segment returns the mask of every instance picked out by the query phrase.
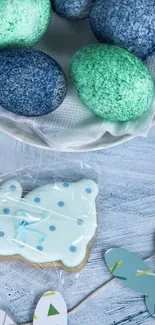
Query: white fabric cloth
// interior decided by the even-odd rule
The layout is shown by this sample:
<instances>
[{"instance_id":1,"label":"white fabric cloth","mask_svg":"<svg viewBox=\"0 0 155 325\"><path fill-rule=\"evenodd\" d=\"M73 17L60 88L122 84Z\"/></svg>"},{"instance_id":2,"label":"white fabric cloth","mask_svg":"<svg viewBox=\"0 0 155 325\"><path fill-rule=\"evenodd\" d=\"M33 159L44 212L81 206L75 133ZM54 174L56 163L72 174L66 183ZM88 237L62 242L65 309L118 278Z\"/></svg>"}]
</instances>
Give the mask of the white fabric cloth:
<instances>
[{"instance_id":1,"label":"white fabric cloth","mask_svg":"<svg viewBox=\"0 0 155 325\"><path fill-rule=\"evenodd\" d=\"M72 56L79 48L92 43L98 43L90 30L89 21L71 22L59 17L54 13L52 19L49 29L44 37L37 46L37 48L52 56L62 67L68 79L68 90L67 97L59 108L55 111L43 117L29 118L15 115L0 107L0 117L5 119L7 121L11 120L15 123L21 123L21 130L24 127L25 132L37 134L44 142L58 150L66 150L71 147L73 148L78 146L89 145L101 139L106 132L110 133L114 136L120 136L130 134L134 136L146 136L151 125L155 114L155 100L149 111L135 121L123 122L109 122L95 115L82 104L76 93L70 80L69 71L69 67ZM155 79L155 56L153 56L148 58L147 64Z\"/></svg>"}]
</instances>

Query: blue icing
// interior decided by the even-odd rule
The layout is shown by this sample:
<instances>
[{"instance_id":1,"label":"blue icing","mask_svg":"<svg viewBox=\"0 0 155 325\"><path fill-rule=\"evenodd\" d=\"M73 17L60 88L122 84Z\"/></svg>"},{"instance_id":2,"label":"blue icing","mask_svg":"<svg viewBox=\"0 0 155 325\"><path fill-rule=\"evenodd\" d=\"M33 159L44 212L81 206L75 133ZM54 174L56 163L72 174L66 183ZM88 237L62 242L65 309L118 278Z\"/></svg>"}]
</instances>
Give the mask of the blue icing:
<instances>
[{"instance_id":1,"label":"blue icing","mask_svg":"<svg viewBox=\"0 0 155 325\"><path fill-rule=\"evenodd\" d=\"M25 210L20 210L16 211L14 218L16 230L15 241L16 239L16 245L20 247L24 247L26 243L27 244L28 244L28 240L27 237L28 233L30 233L34 236L37 236L37 241L38 239L40 244L41 243L45 241L45 235L41 232L34 228L33 225L38 225L41 223L42 219L38 220L33 220L29 219L28 221L24 219L25 220L21 220L22 215L23 216L25 217L29 216L29 212L28 214ZM36 247L40 247L40 251L42 246L41 247L40 245ZM20 243L22 240L22 246ZM20 237L20 242L19 240ZM38 249L39 251L39 248Z\"/></svg>"},{"instance_id":2,"label":"blue icing","mask_svg":"<svg viewBox=\"0 0 155 325\"><path fill-rule=\"evenodd\" d=\"M15 185L11 185L10 188L11 191L15 191L16 190L16 186Z\"/></svg>"},{"instance_id":3,"label":"blue icing","mask_svg":"<svg viewBox=\"0 0 155 325\"><path fill-rule=\"evenodd\" d=\"M67 90L66 78L59 64L52 58L46 54L40 51L31 49L21 49L8 49L0 52L0 105L4 108L19 115L28 116L41 116L49 113L53 111L58 107L59 107L65 98Z\"/></svg>"},{"instance_id":4,"label":"blue icing","mask_svg":"<svg viewBox=\"0 0 155 325\"><path fill-rule=\"evenodd\" d=\"M85 191L87 194L91 194L92 193L92 189L90 188L86 188Z\"/></svg>"},{"instance_id":5,"label":"blue icing","mask_svg":"<svg viewBox=\"0 0 155 325\"><path fill-rule=\"evenodd\" d=\"M9 208L4 208L3 211L4 214L9 214L10 210Z\"/></svg>"},{"instance_id":6,"label":"blue icing","mask_svg":"<svg viewBox=\"0 0 155 325\"><path fill-rule=\"evenodd\" d=\"M43 218L47 218L49 214L47 211L43 211L41 214L41 215Z\"/></svg>"},{"instance_id":7,"label":"blue icing","mask_svg":"<svg viewBox=\"0 0 155 325\"><path fill-rule=\"evenodd\" d=\"M15 216L19 216L20 217L21 216L25 216L26 218L28 214L27 213L25 210L17 210L15 214Z\"/></svg>"},{"instance_id":8,"label":"blue icing","mask_svg":"<svg viewBox=\"0 0 155 325\"><path fill-rule=\"evenodd\" d=\"M71 252L74 252L72 253L76 252L76 246L72 245L73 246L69 246L71 247L69 248Z\"/></svg>"},{"instance_id":9,"label":"blue icing","mask_svg":"<svg viewBox=\"0 0 155 325\"><path fill-rule=\"evenodd\" d=\"M37 203L40 203L41 199L39 197L35 197L34 201Z\"/></svg>"},{"instance_id":10,"label":"blue icing","mask_svg":"<svg viewBox=\"0 0 155 325\"><path fill-rule=\"evenodd\" d=\"M19 254L21 256L26 260L29 260L28 255L32 262L44 263L56 261L63 261L62 266L63 268L63 265L69 268L76 267L82 263L84 255L86 251L86 247L85 238L89 243L96 230L95 198L97 194L97 186L88 180L84 180L74 183L60 182L56 193L53 183L38 188L30 192L24 197L23 196L18 198L19 204L17 208L14 204L14 201L10 202L7 208L7 202L1 209L2 217L6 223L5 228L1 227L0 232L5 231L4 237L0 238L1 244L5 241L7 256ZM85 188L91 188L93 193L87 201L86 199L83 206L81 199L82 192L84 196ZM19 187L18 184L15 180L10 180L4 190L9 189L11 185L16 185L17 191ZM31 209L29 205L35 205L34 199L40 198L40 203L36 204L35 209ZM90 222L89 227L85 228L85 222L88 215ZM71 211L71 202L74 206L75 201L76 211ZM5 254L4 248L0 245L1 255ZM77 243L77 238L81 238L80 247ZM13 241L14 245L6 239L10 237ZM94 209L90 210L90 199ZM64 215L69 216L69 217L65 223ZM6 209L5 212L10 214L8 215L3 213L3 209ZM72 228L71 232L68 231L70 225ZM12 193L16 195L18 191ZM53 247L53 240L54 239L55 244ZM12 218L7 217L11 214ZM69 184L69 187L65 185L63 184Z\"/></svg>"},{"instance_id":11,"label":"blue icing","mask_svg":"<svg viewBox=\"0 0 155 325\"><path fill-rule=\"evenodd\" d=\"M69 187L69 183L63 183L63 187L65 188Z\"/></svg>"},{"instance_id":12,"label":"blue icing","mask_svg":"<svg viewBox=\"0 0 155 325\"><path fill-rule=\"evenodd\" d=\"M43 251L43 247L40 245L39 244L36 248L37 250L42 251Z\"/></svg>"},{"instance_id":13,"label":"blue icing","mask_svg":"<svg viewBox=\"0 0 155 325\"><path fill-rule=\"evenodd\" d=\"M64 202L63 201L59 201L58 204L59 207L63 207L64 206Z\"/></svg>"},{"instance_id":14,"label":"blue icing","mask_svg":"<svg viewBox=\"0 0 155 325\"><path fill-rule=\"evenodd\" d=\"M5 233L2 231L0 231L0 237L4 237Z\"/></svg>"},{"instance_id":15,"label":"blue icing","mask_svg":"<svg viewBox=\"0 0 155 325\"><path fill-rule=\"evenodd\" d=\"M52 232L56 230L56 227L53 225L52 224L49 228L51 232L52 230Z\"/></svg>"},{"instance_id":16,"label":"blue icing","mask_svg":"<svg viewBox=\"0 0 155 325\"><path fill-rule=\"evenodd\" d=\"M82 225L84 222L82 219L78 219L77 222L78 225Z\"/></svg>"}]
</instances>

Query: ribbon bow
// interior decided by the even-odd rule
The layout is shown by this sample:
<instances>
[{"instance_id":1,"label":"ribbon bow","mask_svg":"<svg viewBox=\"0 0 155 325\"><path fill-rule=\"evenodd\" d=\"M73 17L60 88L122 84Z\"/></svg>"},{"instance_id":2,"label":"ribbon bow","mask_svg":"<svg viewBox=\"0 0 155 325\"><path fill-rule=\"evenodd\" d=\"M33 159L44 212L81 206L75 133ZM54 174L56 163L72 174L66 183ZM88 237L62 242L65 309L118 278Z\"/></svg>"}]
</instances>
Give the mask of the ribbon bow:
<instances>
[{"instance_id":1,"label":"ribbon bow","mask_svg":"<svg viewBox=\"0 0 155 325\"><path fill-rule=\"evenodd\" d=\"M40 224L44 218L38 219L40 220L35 220L29 213L24 210L18 210L15 214L14 218L15 218L16 235L15 236L14 240L17 246L21 248L25 247L26 246L24 245L28 243L28 239L27 236L30 232L37 236L39 239L39 244L41 244L45 241L45 237L47 237L42 233L36 230L32 229L35 225ZM23 218L24 216L24 220Z\"/></svg>"}]
</instances>

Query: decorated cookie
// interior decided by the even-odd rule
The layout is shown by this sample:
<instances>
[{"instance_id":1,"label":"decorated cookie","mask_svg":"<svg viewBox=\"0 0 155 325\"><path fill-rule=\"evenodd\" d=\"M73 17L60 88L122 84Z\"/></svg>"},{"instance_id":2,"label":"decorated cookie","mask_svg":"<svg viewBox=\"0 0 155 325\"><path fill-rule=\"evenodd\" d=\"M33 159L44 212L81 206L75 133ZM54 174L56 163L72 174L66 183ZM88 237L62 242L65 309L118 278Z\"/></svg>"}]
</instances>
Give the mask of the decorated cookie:
<instances>
[{"instance_id":1,"label":"decorated cookie","mask_svg":"<svg viewBox=\"0 0 155 325\"><path fill-rule=\"evenodd\" d=\"M150 54L155 53L155 12L154 7L155 3L154 0L144 0L146 1L138 0L96 0L90 15L90 24L93 32L99 41L110 44L112 43L123 47L141 57L145 57Z\"/></svg>"},{"instance_id":2,"label":"decorated cookie","mask_svg":"<svg viewBox=\"0 0 155 325\"><path fill-rule=\"evenodd\" d=\"M4 108L16 114L27 116L39 116L47 114L58 108L65 98L67 89L66 84L66 79L64 73L58 63L53 59L51 57L40 51L28 49L13 49L0 52L0 105Z\"/></svg>"},{"instance_id":3,"label":"decorated cookie","mask_svg":"<svg viewBox=\"0 0 155 325\"><path fill-rule=\"evenodd\" d=\"M150 73L145 65L137 57L125 50L117 46L109 45L96 44L84 47L77 51L72 58L70 70L72 80L75 86L75 88L82 102L92 111L96 114L107 120L116 121L126 121L136 119L149 109L153 99L154 91L154 84Z\"/></svg>"},{"instance_id":4,"label":"decorated cookie","mask_svg":"<svg viewBox=\"0 0 155 325\"><path fill-rule=\"evenodd\" d=\"M46 31L48 27L49 23L51 19L51 7L50 0L18 0L0 0L0 48L8 47L9 46L13 47L17 46L19 47L28 46L32 46L40 40Z\"/></svg>"},{"instance_id":5,"label":"decorated cookie","mask_svg":"<svg viewBox=\"0 0 155 325\"><path fill-rule=\"evenodd\" d=\"M34 190L22 198L22 189L20 184L14 180L10 180L3 183L0 188L0 256L2 259L21 258L32 264L40 263L46 266L58 265L69 271L75 271L84 267L88 258L90 248L95 238L97 227L96 198L98 193L98 187L94 181L87 179L74 183L56 183L45 185Z\"/></svg>"},{"instance_id":6,"label":"decorated cookie","mask_svg":"<svg viewBox=\"0 0 155 325\"><path fill-rule=\"evenodd\" d=\"M134 254L123 249L119 248L114 248L107 251L105 255L105 259L108 267L112 274L125 285L129 288L135 291L144 295L146 303L148 310L153 317L155 317L155 275L150 268L147 263L140 258Z\"/></svg>"},{"instance_id":7,"label":"decorated cookie","mask_svg":"<svg viewBox=\"0 0 155 325\"><path fill-rule=\"evenodd\" d=\"M11 319L4 311L0 310L0 325L16 325Z\"/></svg>"},{"instance_id":8,"label":"decorated cookie","mask_svg":"<svg viewBox=\"0 0 155 325\"><path fill-rule=\"evenodd\" d=\"M58 0L52 0L53 7L56 12L61 16L71 20L83 19L88 17L90 13L90 11L95 0L64 0L66 1Z\"/></svg>"}]
</instances>

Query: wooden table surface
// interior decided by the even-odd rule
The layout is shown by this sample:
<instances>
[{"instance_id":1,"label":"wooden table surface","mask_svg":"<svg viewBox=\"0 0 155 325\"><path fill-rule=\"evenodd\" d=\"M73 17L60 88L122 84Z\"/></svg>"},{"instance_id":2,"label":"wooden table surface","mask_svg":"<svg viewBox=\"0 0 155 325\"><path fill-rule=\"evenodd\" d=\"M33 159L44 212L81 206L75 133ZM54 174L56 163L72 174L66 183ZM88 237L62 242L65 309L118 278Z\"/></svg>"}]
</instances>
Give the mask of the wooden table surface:
<instances>
[{"instance_id":1,"label":"wooden table surface","mask_svg":"<svg viewBox=\"0 0 155 325\"><path fill-rule=\"evenodd\" d=\"M153 255L155 248L154 240L155 230L155 128L152 128L147 138L138 138L114 148L91 153L59 153L41 150L21 143L1 133L0 138L1 168L0 173L3 177L12 170L44 163L51 164L58 161L64 162L81 160L89 164L95 163L100 172L100 190L98 207L99 211L99 225L97 239L91 251L89 261L84 269L78 274L69 274L57 269L45 269L30 267L19 261L10 261L0 262L0 308L8 312L17 323L31 322L36 304L43 292L54 289L62 293L67 303L69 313L68 320L68 325L154 325L155 321L146 310L143 297L125 287L116 280L108 281L112 278L105 264L104 257L105 251L112 247L122 247L136 253L144 259ZM155 271L155 258L149 258L150 267Z\"/></svg>"}]
</instances>

